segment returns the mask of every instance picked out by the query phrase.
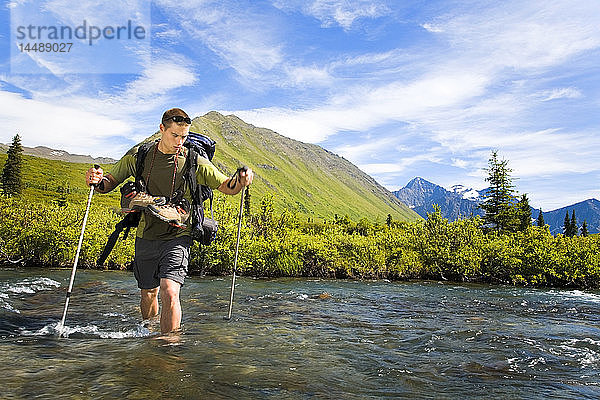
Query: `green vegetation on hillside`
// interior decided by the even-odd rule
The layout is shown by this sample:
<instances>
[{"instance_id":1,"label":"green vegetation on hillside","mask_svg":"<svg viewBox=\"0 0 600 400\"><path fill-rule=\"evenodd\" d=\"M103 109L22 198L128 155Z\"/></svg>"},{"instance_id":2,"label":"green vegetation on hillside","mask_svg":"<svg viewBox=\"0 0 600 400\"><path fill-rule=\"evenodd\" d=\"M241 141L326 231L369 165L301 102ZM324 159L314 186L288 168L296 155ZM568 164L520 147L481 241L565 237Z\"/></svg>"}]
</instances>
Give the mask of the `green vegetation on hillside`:
<instances>
[{"instance_id":1,"label":"green vegetation on hillside","mask_svg":"<svg viewBox=\"0 0 600 400\"><path fill-rule=\"evenodd\" d=\"M76 163L70 163L23 155L23 177L24 189L22 197L28 200L57 202L63 204L76 204L85 203L89 190L85 183L84 177L85 171L92 165ZM117 208L119 203L120 195L118 190L106 195L96 196L94 202L104 207ZM4 165L7 155L0 153L0 165ZM110 166L102 166L106 169L110 169Z\"/></svg>"}]
</instances>

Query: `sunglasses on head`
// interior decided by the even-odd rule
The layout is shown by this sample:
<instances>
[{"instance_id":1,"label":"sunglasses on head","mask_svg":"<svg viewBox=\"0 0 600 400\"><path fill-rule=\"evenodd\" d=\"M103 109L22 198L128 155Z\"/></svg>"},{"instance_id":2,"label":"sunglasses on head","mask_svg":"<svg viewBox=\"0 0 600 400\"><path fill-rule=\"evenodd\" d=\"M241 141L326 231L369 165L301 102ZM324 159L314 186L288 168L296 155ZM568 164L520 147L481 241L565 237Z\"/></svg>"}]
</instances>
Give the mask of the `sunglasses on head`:
<instances>
[{"instance_id":1,"label":"sunglasses on head","mask_svg":"<svg viewBox=\"0 0 600 400\"><path fill-rule=\"evenodd\" d=\"M189 117L177 116L173 116L164 119L163 122L166 121L171 120L177 123L184 122L188 124L191 124L191 120Z\"/></svg>"}]
</instances>

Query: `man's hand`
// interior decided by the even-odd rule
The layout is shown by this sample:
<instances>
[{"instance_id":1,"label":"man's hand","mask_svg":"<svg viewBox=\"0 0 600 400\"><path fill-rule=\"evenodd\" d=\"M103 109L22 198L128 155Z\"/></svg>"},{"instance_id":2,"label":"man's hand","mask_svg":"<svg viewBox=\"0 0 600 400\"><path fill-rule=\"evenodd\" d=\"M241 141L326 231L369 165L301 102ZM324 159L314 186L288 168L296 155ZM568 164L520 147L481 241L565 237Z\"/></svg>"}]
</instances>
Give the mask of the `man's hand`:
<instances>
[{"instance_id":1,"label":"man's hand","mask_svg":"<svg viewBox=\"0 0 600 400\"><path fill-rule=\"evenodd\" d=\"M92 167L86 171L86 184L89 186L93 184L97 184L102 180L103 176L103 172L102 168L96 168Z\"/></svg>"},{"instance_id":2,"label":"man's hand","mask_svg":"<svg viewBox=\"0 0 600 400\"><path fill-rule=\"evenodd\" d=\"M253 171L249 168L246 168L246 170L241 169L235 173L233 177L228 179L219 186L218 190L225 194L233 195L237 194L241 191L243 187L247 187L252 183L254 175Z\"/></svg>"},{"instance_id":3,"label":"man's hand","mask_svg":"<svg viewBox=\"0 0 600 400\"><path fill-rule=\"evenodd\" d=\"M252 182L254 175L253 170L249 168L245 171L241 170L239 173L239 181L242 186L249 186Z\"/></svg>"}]
</instances>

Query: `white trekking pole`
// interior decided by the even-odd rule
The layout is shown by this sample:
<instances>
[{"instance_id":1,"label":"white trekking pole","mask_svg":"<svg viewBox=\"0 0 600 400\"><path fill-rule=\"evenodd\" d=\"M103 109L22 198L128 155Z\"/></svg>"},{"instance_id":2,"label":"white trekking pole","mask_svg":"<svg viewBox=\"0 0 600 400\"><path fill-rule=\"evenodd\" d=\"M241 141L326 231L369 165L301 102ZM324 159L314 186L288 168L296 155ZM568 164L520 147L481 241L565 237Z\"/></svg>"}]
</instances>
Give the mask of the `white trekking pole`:
<instances>
[{"instance_id":1,"label":"white trekking pole","mask_svg":"<svg viewBox=\"0 0 600 400\"><path fill-rule=\"evenodd\" d=\"M244 196L246 188L247 187L243 187L241 193L240 206L238 218L238 225L236 245L232 280L230 298L228 316L226 317L227 321L231 319L233 302L235 286L236 274L237 264L238 258L241 229L242 218L244 201ZM247 171L247 167L242 167L237 170L236 174L239 174L240 171Z\"/></svg>"},{"instance_id":2,"label":"white trekking pole","mask_svg":"<svg viewBox=\"0 0 600 400\"><path fill-rule=\"evenodd\" d=\"M82 244L84 234L93 194L96 185L90 185L90 190L87 202L87 205L83 221L77 249L71 274L70 279L69 285L66 296L65 304L61 321L58 327L59 329L64 327L68 307L70 298L72 291L75 275ZM95 170L101 167L98 165L94 165Z\"/></svg>"}]
</instances>

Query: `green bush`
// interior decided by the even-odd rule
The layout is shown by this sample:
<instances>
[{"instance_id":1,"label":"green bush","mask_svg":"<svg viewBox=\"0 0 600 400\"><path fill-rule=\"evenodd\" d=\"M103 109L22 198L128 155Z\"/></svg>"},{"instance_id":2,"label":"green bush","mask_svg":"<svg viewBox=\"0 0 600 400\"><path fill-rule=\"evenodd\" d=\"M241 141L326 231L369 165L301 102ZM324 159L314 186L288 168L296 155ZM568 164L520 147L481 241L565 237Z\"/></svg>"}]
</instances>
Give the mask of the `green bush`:
<instances>
[{"instance_id":1,"label":"green bush","mask_svg":"<svg viewBox=\"0 0 600 400\"><path fill-rule=\"evenodd\" d=\"M519 232L484 232L480 217L449 222L437 211L429 215L427 220L409 223L392 221L389 226L372 223L365 219L355 222L346 217L336 217L333 223L301 222L298 216L290 211L278 212L274 210L272 196L262 200L257 214L245 215L242 221L240 247L237 272L244 275L272 277L287 276L368 279L425 279L502 283L536 286L595 288L600 287L600 240L598 235L583 237L552 236L547 228L531 227ZM0 254L3 262L21 260L25 265L46 266L69 266L73 262L86 204L61 203L55 201L0 197ZM190 266L191 274L227 275L233 273L239 209L238 198L217 194L214 204L215 217L219 222L218 238L209 246L193 245ZM91 208L80 256L80 266L96 267L95 262L114 226L122 218L109 207L98 201ZM127 268L133 259L134 231L126 240L119 240L104 267L118 269Z\"/></svg>"}]
</instances>

